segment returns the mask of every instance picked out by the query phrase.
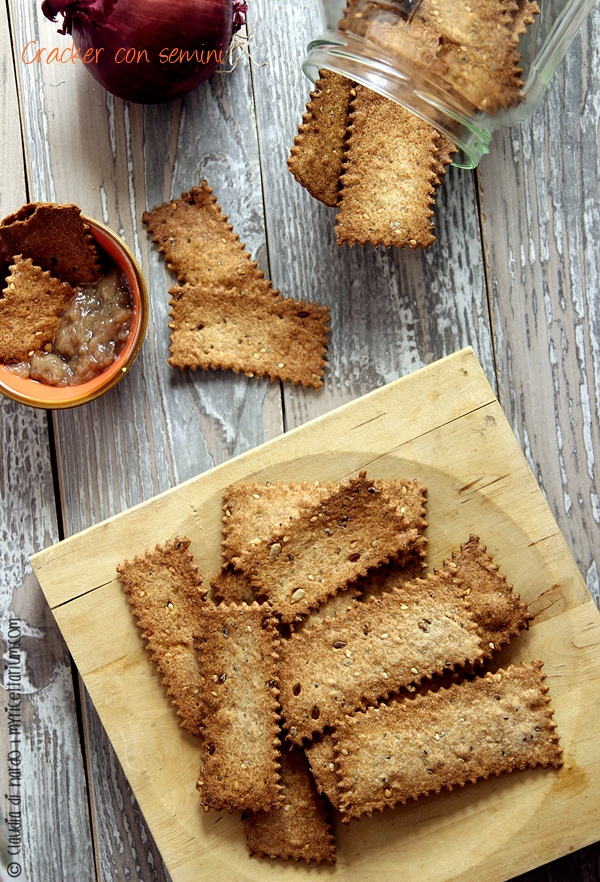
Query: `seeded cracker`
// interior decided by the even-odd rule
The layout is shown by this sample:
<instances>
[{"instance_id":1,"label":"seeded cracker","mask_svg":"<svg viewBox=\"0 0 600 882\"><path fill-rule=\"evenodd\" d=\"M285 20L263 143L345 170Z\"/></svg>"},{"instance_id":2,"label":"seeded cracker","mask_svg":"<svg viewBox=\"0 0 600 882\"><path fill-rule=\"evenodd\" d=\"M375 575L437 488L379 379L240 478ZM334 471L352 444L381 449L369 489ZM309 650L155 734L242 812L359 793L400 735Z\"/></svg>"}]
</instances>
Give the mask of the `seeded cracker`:
<instances>
[{"instance_id":1,"label":"seeded cracker","mask_svg":"<svg viewBox=\"0 0 600 882\"><path fill-rule=\"evenodd\" d=\"M282 749L281 760L281 769L284 803L282 808L273 809L268 812L248 813L245 819L246 840L250 853L265 857L312 861L331 864L335 863L335 844L329 819L311 776L306 758L297 748Z\"/></svg>"},{"instance_id":2,"label":"seeded cracker","mask_svg":"<svg viewBox=\"0 0 600 882\"><path fill-rule=\"evenodd\" d=\"M268 608L255 603L251 606L207 603L201 611L195 642L203 678L201 691L203 736L205 740L197 788L204 808L226 809L231 812L236 809L265 810L282 804L281 785L279 781L279 732L277 708L277 681L275 672L277 639Z\"/></svg>"},{"instance_id":3,"label":"seeded cracker","mask_svg":"<svg viewBox=\"0 0 600 882\"><path fill-rule=\"evenodd\" d=\"M329 312L327 307L283 297L273 288L253 261L219 207L210 187L203 181L201 187L196 187L176 200L144 213L143 220L171 270L176 272L181 285L170 289L171 344L169 364L180 369L229 369L252 376L267 377L319 388L323 383Z\"/></svg>"},{"instance_id":4,"label":"seeded cracker","mask_svg":"<svg viewBox=\"0 0 600 882\"><path fill-rule=\"evenodd\" d=\"M33 264L31 259L23 259L20 255L15 257L6 281L7 285L0 298L0 363L12 363L27 360L32 352L39 352L47 345L52 343L62 313L75 293L71 285L62 282Z\"/></svg>"},{"instance_id":5,"label":"seeded cracker","mask_svg":"<svg viewBox=\"0 0 600 882\"><path fill-rule=\"evenodd\" d=\"M58 205L51 203L33 203L24 206L16 213L5 218L0 225L0 254L4 263L8 263L15 255L33 259L34 264L73 286L98 281L102 273L95 245L88 226L83 221L80 210L76 205Z\"/></svg>"},{"instance_id":6,"label":"seeded cracker","mask_svg":"<svg viewBox=\"0 0 600 882\"><path fill-rule=\"evenodd\" d=\"M335 746L331 731L327 730L313 738L313 741L304 745L304 752L309 762L311 770L318 792L326 796L333 807L339 811L340 797L335 766Z\"/></svg>"},{"instance_id":7,"label":"seeded cracker","mask_svg":"<svg viewBox=\"0 0 600 882\"><path fill-rule=\"evenodd\" d=\"M178 538L121 564L117 569L143 637L178 713L182 720L181 726L194 735L200 735L200 711L199 692L201 684L201 674L193 644L193 634L197 627L200 611L205 606L206 592L192 556L189 552L190 539Z\"/></svg>"},{"instance_id":8,"label":"seeded cracker","mask_svg":"<svg viewBox=\"0 0 600 882\"><path fill-rule=\"evenodd\" d=\"M379 598L374 598L282 642L278 666L280 682L280 704L289 740L296 744L329 726L335 726L340 716L372 703L403 687L459 665L476 663L482 660L481 644L469 615L468 605L458 597L451 577L438 574L411 583Z\"/></svg>"},{"instance_id":9,"label":"seeded cracker","mask_svg":"<svg viewBox=\"0 0 600 882\"><path fill-rule=\"evenodd\" d=\"M336 486L315 505L306 505L286 529L272 532L270 537L259 541L247 554L233 558L233 565L247 576L259 598L272 604L275 613L285 622L292 622L376 566L402 555L413 548L426 524L424 517L424 489L416 482L396 482L407 491L402 497L403 505L398 507L362 473L358 476Z\"/></svg>"},{"instance_id":10,"label":"seeded cracker","mask_svg":"<svg viewBox=\"0 0 600 882\"><path fill-rule=\"evenodd\" d=\"M559 746L540 660L524 665L451 686L438 692L380 706L345 718L338 725L335 733L338 777L342 794L340 807L345 821L414 799L503 773L536 765L560 767L562 751Z\"/></svg>"},{"instance_id":11,"label":"seeded cracker","mask_svg":"<svg viewBox=\"0 0 600 882\"><path fill-rule=\"evenodd\" d=\"M342 242L403 247L429 247L435 239L431 231L432 204L436 179L435 165L440 135L436 130L402 107L380 95L357 84L352 105L350 132L342 180L336 231L338 245Z\"/></svg>"},{"instance_id":12,"label":"seeded cracker","mask_svg":"<svg viewBox=\"0 0 600 882\"><path fill-rule=\"evenodd\" d=\"M225 564L217 574L210 579L210 584L215 593L215 598L218 602L233 603L240 603L244 602L251 605L256 599L252 586L243 573L234 570L232 564Z\"/></svg>"},{"instance_id":13,"label":"seeded cracker","mask_svg":"<svg viewBox=\"0 0 600 882\"><path fill-rule=\"evenodd\" d=\"M353 84L348 78L327 70L319 71L319 77L312 92L287 162L290 171L298 182L316 199L329 206L335 206L338 200L339 180L341 174L349 112L350 96Z\"/></svg>"}]
</instances>

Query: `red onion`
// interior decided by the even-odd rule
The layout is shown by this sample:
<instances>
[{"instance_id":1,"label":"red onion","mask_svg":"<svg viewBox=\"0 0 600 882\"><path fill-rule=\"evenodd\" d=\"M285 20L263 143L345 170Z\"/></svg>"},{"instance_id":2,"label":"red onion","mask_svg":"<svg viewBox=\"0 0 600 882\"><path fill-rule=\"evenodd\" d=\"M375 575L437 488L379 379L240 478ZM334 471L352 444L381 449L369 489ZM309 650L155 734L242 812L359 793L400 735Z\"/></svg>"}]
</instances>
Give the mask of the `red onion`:
<instances>
[{"instance_id":1,"label":"red onion","mask_svg":"<svg viewBox=\"0 0 600 882\"><path fill-rule=\"evenodd\" d=\"M246 3L242 0L43 0L42 11L46 17L55 22L58 12L63 15L63 25L59 32L72 34L81 59L92 74L108 91L123 99L139 103L163 103L185 94L208 78L224 58L233 34L245 21Z\"/></svg>"}]
</instances>

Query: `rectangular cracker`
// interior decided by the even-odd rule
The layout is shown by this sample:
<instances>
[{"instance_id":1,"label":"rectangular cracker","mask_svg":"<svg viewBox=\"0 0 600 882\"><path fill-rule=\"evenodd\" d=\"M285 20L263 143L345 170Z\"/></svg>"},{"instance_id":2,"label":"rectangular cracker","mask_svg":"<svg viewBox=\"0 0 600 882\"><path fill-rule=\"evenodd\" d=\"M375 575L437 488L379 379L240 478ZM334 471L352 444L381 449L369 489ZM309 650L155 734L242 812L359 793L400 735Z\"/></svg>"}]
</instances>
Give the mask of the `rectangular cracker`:
<instances>
[{"instance_id":1,"label":"rectangular cracker","mask_svg":"<svg viewBox=\"0 0 600 882\"><path fill-rule=\"evenodd\" d=\"M197 788L205 810L267 810L282 803L281 786L279 778L279 737L276 666L277 636L267 607L256 604L226 605L215 606L209 602L202 608L195 638L198 662L203 674L200 696L202 708L202 731L205 739Z\"/></svg>"},{"instance_id":2,"label":"rectangular cracker","mask_svg":"<svg viewBox=\"0 0 600 882\"><path fill-rule=\"evenodd\" d=\"M340 178L345 147L346 132L348 125L350 100L353 83L347 78L328 70L321 70L312 92L287 161L288 168L297 181L316 199L329 206L337 205Z\"/></svg>"},{"instance_id":3,"label":"rectangular cracker","mask_svg":"<svg viewBox=\"0 0 600 882\"><path fill-rule=\"evenodd\" d=\"M181 726L194 735L200 735L200 692L202 677L194 646L193 633L197 629L200 612L206 601L206 593L192 555L188 552L190 540L182 536L119 565L117 570L143 638L147 641L147 647L161 675L168 694L182 719Z\"/></svg>"},{"instance_id":4,"label":"rectangular cracker","mask_svg":"<svg viewBox=\"0 0 600 882\"><path fill-rule=\"evenodd\" d=\"M10 268L10 273L6 280L6 287L0 297L0 363L14 363L28 360L32 353L42 351L46 346L51 345L62 314L75 292L70 285L52 277L50 273L33 264L31 258L25 259L18 254Z\"/></svg>"},{"instance_id":5,"label":"rectangular cracker","mask_svg":"<svg viewBox=\"0 0 600 882\"><path fill-rule=\"evenodd\" d=\"M531 766L561 766L561 752L540 661L533 662L454 685L438 692L384 705L344 718L336 728L336 764L341 793L340 807L345 821L446 789Z\"/></svg>"},{"instance_id":6,"label":"rectangular cracker","mask_svg":"<svg viewBox=\"0 0 600 882\"><path fill-rule=\"evenodd\" d=\"M431 232L436 175L434 168L440 135L434 128L396 103L357 84L351 110L348 147L345 157L336 228L337 243L353 243L416 248L427 248L436 240Z\"/></svg>"},{"instance_id":7,"label":"rectangular cracker","mask_svg":"<svg viewBox=\"0 0 600 882\"><path fill-rule=\"evenodd\" d=\"M468 605L458 596L453 578L440 574L430 574L426 579L414 581L379 598L373 598L308 630L295 634L281 644L278 666L281 710L289 740L296 744L329 726L334 727L340 716L377 701L394 691L458 665L479 663L482 658L481 644L469 615Z\"/></svg>"},{"instance_id":8,"label":"rectangular cracker","mask_svg":"<svg viewBox=\"0 0 600 882\"><path fill-rule=\"evenodd\" d=\"M466 543L462 543L459 550L453 552L450 560L444 561L443 569L460 581L466 591L471 609L471 615L477 627L483 646L496 651L508 642L522 630L528 628L530 622L534 617L515 591L491 556L486 553L486 547L479 543L479 537L472 534Z\"/></svg>"},{"instance_id":9,"label":"rectangular cracker","mask_svg":"<svg viewBox=\"0 0 600 882\"><path fill-rule=\"evenodd\" d=\"M315 503L334 488L334 483L282 482L267 484L256 483L244 483L228 486L223 494L223 529L222 555L225 561L231 562L234 557L239 557L251 550L258 540L268 538L274 529L285 529L292 519L298 516L301 506L307 503Z\"/></svg>"},{"instance_id":10,"label":"rectangular cracker","mask_svg":"<svg viewBox=\"0 0 600 882\"><path fill-rule=\"evenodd\" d=\"M283 806L266 812L246 813L244 826L249 853L264 857L311 861L330 864L335 863L335 844L330 821L311 775L306 758L301 751L295 748L283 748L281 755L281 775L283 787Z\"/></svg>"},{"instance_id":11,"label":"rectangular cracker","mask_svg":"<svg viewBox=\"0 0 600 882\"><path fill-rule=\"evenodd\" d=\"M359 475L335 487L315 505L306 505L284 530L276 530L253 546L247 554L233 558L233 565L247 576L259 598L272 604L274 612L285 622L291 622L304 615L372 568L406 553L411 549L426 526L424 515L424 489L416 482L395 482L403 503L400 507L393 503L390 496L380 491L363 471Z\"/></svg>"},{"instance_id":12,"label":"rectangular cracker","mask_svg":"<svg viewBox=\"0 0 600 882\"><path fill-rule=\"evenodd\" d=\"M312 742L306 743L303 748L310 765L311 770L318 792L327 797L334 809L339 810L340 796L335 767L335 746L332 731L326 730L320 734L314 737Z\"/></svg>"},{"instance_id":13,"label":"rectangular cracker","mask_svg":"<svg viewBox=\"0 0 600 882\"><path fill-rule=\"evenodd\" d=\"M4 218L0 224L0 252L1 262L7 263L18 254L25 259L31 258L34 264L72 286L96 282L101 277L101 268L96 247L88 226L83 220L80 208L72 204L61 205L40 202L27 204L13 214Z\"/></svg>"}]
</instances>

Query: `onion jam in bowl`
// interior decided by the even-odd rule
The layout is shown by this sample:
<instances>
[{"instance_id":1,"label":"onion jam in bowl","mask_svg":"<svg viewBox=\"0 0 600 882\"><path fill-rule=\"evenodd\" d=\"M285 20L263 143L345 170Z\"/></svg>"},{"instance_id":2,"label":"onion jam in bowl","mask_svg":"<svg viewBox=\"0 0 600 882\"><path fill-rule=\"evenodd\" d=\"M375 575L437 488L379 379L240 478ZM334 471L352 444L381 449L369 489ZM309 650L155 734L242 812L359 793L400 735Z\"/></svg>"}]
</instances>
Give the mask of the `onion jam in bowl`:
<instances>
[{"instance_id":1,"label":"onion jam in bowl","mask_svg":"<svg viewBox=\"0 0 600 882\"><path fill-rule=\"evenodd\" d=\"M125 375L135 360L146 332L149 305L147 288L143 274L132 252L116 233L100 221L83 217L98 248L106 275L94 286L82 285L62 316L65 321L62 333L63 358L53 353L45 355L37 363L17 365L0 365L0 392L11 399L30 406L48 409L68 408L84 404L100 396L117 384ZM94 308L99 317L100 338L93 341L98 351L104 350L107 366L89 378L94 372L86 362L94 359L77 341L77 324ZM74 358L68 359L64 353L78 352ZM33 379L39 373L40 379Z\"/></svg>"}]
</instances>

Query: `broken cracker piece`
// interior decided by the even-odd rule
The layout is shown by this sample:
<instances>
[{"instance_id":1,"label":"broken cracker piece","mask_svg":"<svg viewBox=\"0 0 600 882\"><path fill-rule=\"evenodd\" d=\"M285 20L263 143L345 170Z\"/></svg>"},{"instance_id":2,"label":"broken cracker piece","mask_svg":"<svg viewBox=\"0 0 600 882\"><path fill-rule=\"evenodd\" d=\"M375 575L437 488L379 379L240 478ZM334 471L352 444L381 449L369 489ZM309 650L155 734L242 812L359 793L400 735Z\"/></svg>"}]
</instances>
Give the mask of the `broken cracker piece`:
<instances>
[{"instance_id":1,"label":"broken cracker piece","mask_svg":"<svg viewBox=\"0 0 600 882\"><path fill-rule=\"evenodd\" d=\"M253 290L250 280L241 280L239 276L236 290L187 284L170 289L171 342L169 364L176 368L231 369L237 373L286 381L319 388L323 383L329 316L327 307L283 297L273 289L264 290L263 279L258 290Z\"/></svg>"},{"instance_id":2,"label":"broken cracker piece","mask_svg":"<svg viewBox=\"0 0 600 882\"><path fill-rule=\"evenodd\" d=\"M202 730L205 740L197 788L205 810L268 810L282 803L281 786L279 778L279 737L276 668L277 635L267 606L222 604L217 607L208 602L201 611L195 637L195 645L203 678L200 696L202 707Z\"/></svg>"},{"instance_id":3,"label":"broken cracker piece","mask_svg":"<svg viewBox=\"0 0 600 882\"><path fill-rule=\"evenodd\" d=\"M345 821L446 789L531 766L560 767L562 753L553 720L540 660L453 685L446 689L346 716L336 727L336 763L341 794L340 807Z\"/></svg>"},{"instance_id":4,"label":"broken cracker piece","mask_svg":"<svg viewBox=\"0 0 600 882\"><path fill-rule=\"evenodd\" d=\"M501 572L490 555L486 553L486 547L479 544L479 537L472 534L467 542L461 544L459 551L454 551L450 560L445 560L443 568L460 581L463 587L467 589L472 617L478 628L478 632L483 644L496 651L504 644L508 642L522 630L528 628L530 622L534 617Z\"/></svg>"},{"instance_id":5,"label":"broken cracker piece","mask_svg":"<svg viewBox=\"0 0 600 882\"><path fill-rule=\"evenodd\" d=\"M10 273L6 280L6 286L0 298L0 363L14 363L27 360L33 352L42 351L46 345L52 342L62 314L75 292L69 284L52 277L50 273L33 264L30 258L24 259L19 255L14 257L14 262L10 267Z\"/></svg>"},{"instance_id":6,"label":"broken cracker piece","mask_svg":"<svg viewBox=\"0 0 600 882\"><path fill-rule=\"evenodd\" d=\"M244 825L249 853L264 857L311 861L331 864L335 863L335 843L332 833L331 824L310 772L306 758L301 751L295 748L283 748L281 755L281 775L283 787L283 806L266 812L247 812Z\"/></svg>"},{"instance_id":7,"label":"broken cracker piece","mask_svg":"<svg viewBox=\"0 0 600 882\"><path fill-rule=\"evenodd\" d=\"M95 244L88 227L83 220L79 207L71 204L59 205L52 203L32 203L24 206L15 213L3 219L0 225L0 255L6 264L16 255L21 255L25 259L31 258L34 264L49 272L55 277L74 286L96 282L101 276L101 269Z\"/></svg>"},{"instance_id":8,"label":"broken cracker piece","mask_svg":"<svg viewBox=\"0 0 600 882\"><path fill-rule=\"evenodd\" d=\"M181 726L194 735L200 735L200 701L201 673L194 647L193 634L197 627L199 612L205 603L206 593L192 555L188 552L190 540L183 537L156 546L154 550L118 565L117 571L148 648L182 721Z\"/></svg>"},{"instance_id":9,"label":"broken cracker piece","mask_svg":"<svg viewBox=\"0 0 600 882\"><path fill-rule=\"evenodd\" d=\"M339 182L345 148L345 140L348 123L351 92L353 88L352 80L331 71L322 70L312 92L287 161L288 168L298 182L316 199L329 206L335 206L338 200Z\"/></svg>"},{"instance_id":10,"label":"broken cracker piece","mask_svg":"<svg viewBox=\"0 0 600 882\"><path fill-rule=\"evenodd\" d=\"M296 744L329 726L334 727L340 716L372 703L403 687L459 665L479 663L482 658L481 644L469 615L468 605L458 597L454 580L445 574L429 575L425 580L418 579L379 598L373 598L306 631L295 634L281 644L278 666L280 682L280 703L289 739Z\"/></svg>"},{"instance_id":11,"label":"broken cracker piece","mask_svg":"<svg viewBox=\"0 0 600 882\"><path fill-rule=\"evenodd\" d=\"M411 550L427 524L424 517L424 489L416 482L396 482L405 487L402 506L395 507L387 496L362 471L358 476L336 486L316 504L307 504L283 531L274 531L268 539L262 539L245 554L232 559L234 566L248 577L259 598L272 604L274 612L285 622L297 620L372 568L402 555Z\"/></svg>"},{"instance_id":12,"label":"broken cracker piece","mask_svg":"<svg viewBox=\"0 0 600 882\"><path fill-rule=\"evenodd\" d=\"M351 125L342 178L336 229L337 243L364 244L417 248L428 248L435 239L431 231L436 174L434 169L440 135L434 128L396 103L357 84L351 112Z\"/></svg>"}]
</instances>

